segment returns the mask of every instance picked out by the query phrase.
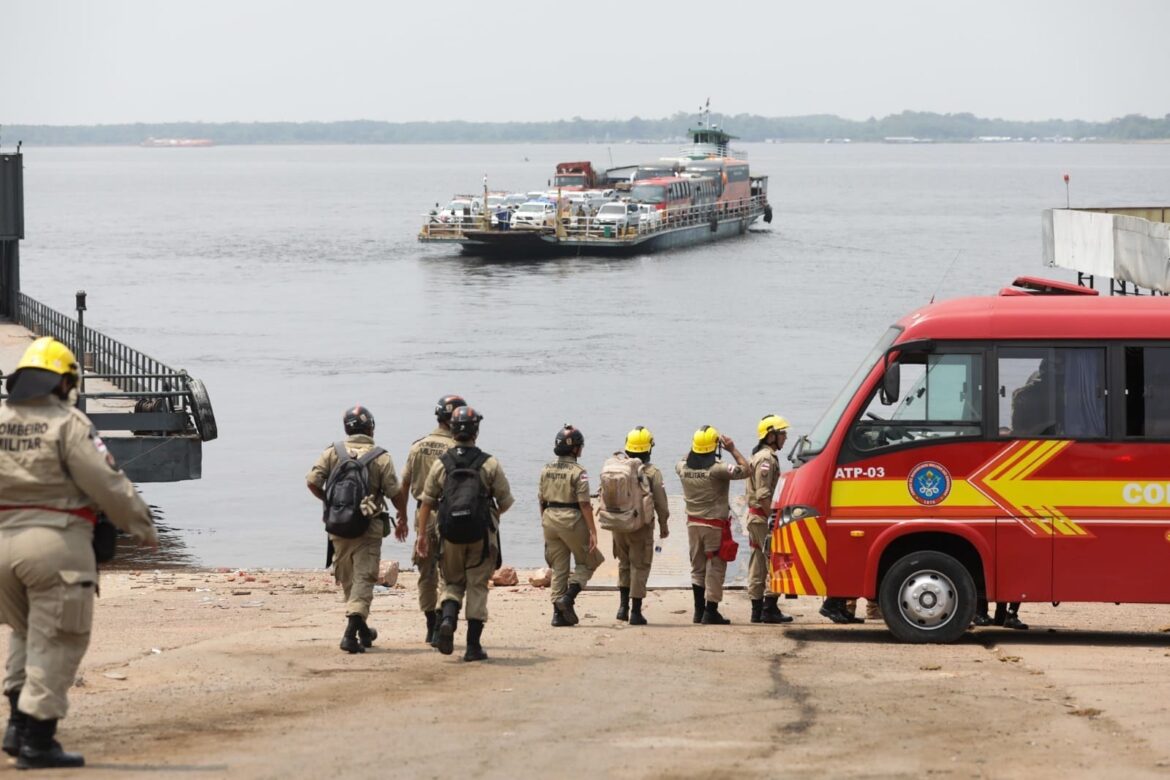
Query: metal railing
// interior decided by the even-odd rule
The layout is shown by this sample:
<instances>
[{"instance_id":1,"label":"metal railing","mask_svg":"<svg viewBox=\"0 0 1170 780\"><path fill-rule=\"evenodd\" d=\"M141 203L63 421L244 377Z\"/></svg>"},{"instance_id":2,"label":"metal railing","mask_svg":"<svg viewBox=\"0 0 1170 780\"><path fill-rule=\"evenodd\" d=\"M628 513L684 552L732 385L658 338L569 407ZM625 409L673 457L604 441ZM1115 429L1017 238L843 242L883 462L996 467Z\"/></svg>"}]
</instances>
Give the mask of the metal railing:
<instances>
[{"instance_id":1,"label":"metal railing","mask_svg":"<svg viewBox=\"0 0 1170 780\"><path fill-rule=\"evenodd\" d=\"M82 361L87 377L100 376L124 391L146 395L160 394L183 389L185 373L172 368L149 356L87 326L82 326L84 345L78 344L78 321L22 293L19 297L19 323L38 336L50 336L68 345Z\"/></svg>"},{"instance_id":2,"label":"metal railing","mask_svg":"<svg viewBox=\"0 0 1170 780\"><path fill-rule=\"evenodd\" d=\"M177 370L52 308L22 293L19 297L17 322L37 336L50 336L70 347L81 362L83 379L102 379L117 387L121 392L82 392L81 398L130 400L137 402L136 411L181 413L189 419L189 427L197 431L203 441L209 441L217 437L217 429L210 402L202 382L190 376L183 370ZM79 293L79 311L84 311L84 293Z\"/></svg>"},{"instance_id":3,"label":"metal railing","mask_svg":"<svg viewBox=\"0 0 1170 780\"><path fill-rule=\"evenodd\" d=\"M699 158L723 158L748 159L748 153L744 150L727 147L712 143L696 143L688 146L678 147L678 157Z\"/></svg>"}]
</instances>

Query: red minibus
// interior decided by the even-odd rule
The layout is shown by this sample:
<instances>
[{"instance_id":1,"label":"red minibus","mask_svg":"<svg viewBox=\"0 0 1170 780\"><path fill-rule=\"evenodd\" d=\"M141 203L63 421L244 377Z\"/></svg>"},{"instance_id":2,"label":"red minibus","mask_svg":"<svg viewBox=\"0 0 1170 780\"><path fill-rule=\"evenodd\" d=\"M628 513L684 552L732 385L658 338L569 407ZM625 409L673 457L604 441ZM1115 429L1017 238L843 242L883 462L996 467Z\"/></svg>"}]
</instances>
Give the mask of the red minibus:
<instances>
[{"instance_id":1,"label":"red minibus","mask_svg":"<svg viewBox=\"0 0 1170 780\"><path fill-rule=\"evenodd\" d=\"M777 518L771 539L771 582L775 593L877 599L889 629L900 641L953 642L970 626L979 599L1004 602L1121 602L1170 603L1170 302L1163 297L1098 297L1092 290L1058 282L1021 278L998 295L932 303L904 317L884 334L811 432L799 439L789 457L797 467L786 475L776 501Z\"/></svg>"}]
</instances>

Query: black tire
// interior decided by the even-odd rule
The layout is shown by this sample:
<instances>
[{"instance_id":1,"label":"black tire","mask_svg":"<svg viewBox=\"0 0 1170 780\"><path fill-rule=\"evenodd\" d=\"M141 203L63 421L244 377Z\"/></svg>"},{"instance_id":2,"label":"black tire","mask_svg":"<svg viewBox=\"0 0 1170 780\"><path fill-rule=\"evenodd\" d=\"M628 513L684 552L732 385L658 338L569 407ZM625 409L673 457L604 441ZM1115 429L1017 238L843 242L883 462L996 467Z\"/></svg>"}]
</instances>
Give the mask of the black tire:
<instances>
[{"instance_id":1,"label":"black tire","mask_svg":"<svg viewBox=\"0 0 1170 780\"><path fill-rule=\"evenodd\" d=\"M204 384L200 380L193 378L188 378L188 397L196 427L202 441L212 441L218 437L218 429L211 403Z\"/></svg>"},{"instance_id":2,"label":"black tire","mask_svg":"<svg viewBox=\"0 0 1170 780\"><path fill-rule=\"evenodd\" d=\"M936 551L921 551L904 556L887 571L879 586L879 604L889 630L900 641L911 643L952 643L962 636L971 623L976 607L976 590L972 574L955 557Z\"/></svg>"}]
</instances>

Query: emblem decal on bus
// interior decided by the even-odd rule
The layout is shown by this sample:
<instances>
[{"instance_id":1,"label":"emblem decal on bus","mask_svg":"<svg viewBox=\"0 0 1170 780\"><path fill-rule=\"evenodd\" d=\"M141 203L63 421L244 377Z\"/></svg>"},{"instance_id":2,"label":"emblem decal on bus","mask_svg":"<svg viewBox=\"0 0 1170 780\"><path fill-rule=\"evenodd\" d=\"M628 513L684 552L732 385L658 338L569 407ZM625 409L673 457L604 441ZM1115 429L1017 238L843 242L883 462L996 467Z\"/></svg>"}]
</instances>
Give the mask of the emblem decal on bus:
<instances>
[{"instance_id":1,"label":"emblem decal on bus","mask_svg":"<svg viewBox=\"0 0 1170 780\"><path fill-rule=\"evenodd\" d=\"M930 461L918 464L911 470L907 479L907 485L910 495L917 503L927 506L933 506L939 504L945 500L951 491L952 479L947 469L937 462Z\"/></svg>"}]
</instances>

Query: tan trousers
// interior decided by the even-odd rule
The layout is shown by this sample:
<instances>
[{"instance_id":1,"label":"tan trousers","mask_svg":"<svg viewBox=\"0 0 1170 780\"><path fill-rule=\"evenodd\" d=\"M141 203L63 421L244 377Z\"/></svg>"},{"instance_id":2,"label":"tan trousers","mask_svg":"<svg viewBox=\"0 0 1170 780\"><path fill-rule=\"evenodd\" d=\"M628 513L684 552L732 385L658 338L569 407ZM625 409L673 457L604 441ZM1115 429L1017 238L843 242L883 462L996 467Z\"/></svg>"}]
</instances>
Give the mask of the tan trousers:
<instances>
[{"instance_id":1,"label":"tan trousers","mask_svg":"<svg viewBox=\"0 0 1170 780\"><path fill-rule=\"evenodd\" d=\"M692 568L691 572L693 585L705 587L705 600L717 603L721 601L727 565L717 554L722 540L722 529L707 526L688 524L687 528Z\"/></svg>"},{"instance_id":2,"label":"tan trousers","mask_svg":"<svg viewBox=\"0 0 1170 780\"><path fill-rule=\"evenodd\" d=\"M68 708L67 695L90 641L97 577L92 545L92 526L71 522L67 528L27 527L0 530L0 617L12 630L3 689L5 693L21 690L18 706L21 711L40 720L64 718Z\"/></svg>"},{"instance_id":3,"label":"tan trousers","mask_svg":"<svg viewBox=\"0 0 1170 780\"><path fill-rule=\"evenodd\" d=\"M487 621L488 583L495 569L498 546L497 537L494 533L490 535L489 549L483 554L484 541L480 541L469 544L459 544L443 540L439 564L444 583L442 601L452 600L462 605L466 597L465 615L467 619Z\"/></svg>"},{"instance_id":4,"label":"tan trousers","mask_svg":"<svg viewBox=\"0 0 1170 780\"><path fill-rule=\"evenodd\" d=\"M545 524L543 528L545 544L545 559L552 572L551 592L550 596L553 601L565 594L569 583L578 583L583 589L605 558L598 550L588 553L589 539L588 528L583 518L579 518L569 530ZM570 556L575 564L570 577Z\"/></svg>"},{"instance_id":5,"label":"tan trousers","mask_svg":"<svg viewBox=\"0 0 1170 780\"><path fill-rule=\"evenodd\" d=\"M373 595L373 589L377 579L383 535L383 520L375 517L364 535L355 539L344 539L336 536L332 537L334 552L333 570L336 581L343 586L346 608L345 616L358 615L364 619L368 618Z\"/></svg>"},{"instance_id":6,"label":"tan trousers","mask_svg":"<svg viewBox=\"0 0 1170 780\"><path fill-rule=\"evenodd\" d=\"M436 524L432 522L428 528L428 555L426 559L420 559L416 552L411 558L418 571L418 586L419 590L418 601L421 612L429 612L438 609L439 597L443 591L443 584L441 580L439 561L440 539Z\"/></svg>"},{"instance_id":7,"label":"tan trousers","mask_svg":"<svg viewBox=\"0 0 1170 780\"><path fill-rule=\"evenodd\" d=\"M654 550L654 525L652 524L631 533L612 531L613 543L613 553L619 562L619 573L618 582L620 588L629 588L631 598L645 598L647 591L646 586L650 571Z\"/></svg>"},{"instance_id":8,"label":"tan trousers","mask_svg":"<svg viewBox=\"0 0 1170 780\"><path fill-rule=\"evenodd\" d=\"M765 519L752 516L747 525L747 530L750 541L755 545L750 551L747 588L749 598L753 600L775 595L770 588L769 565L770 533L768 527L768 523Z\"/></svg>"}]
</instances>

